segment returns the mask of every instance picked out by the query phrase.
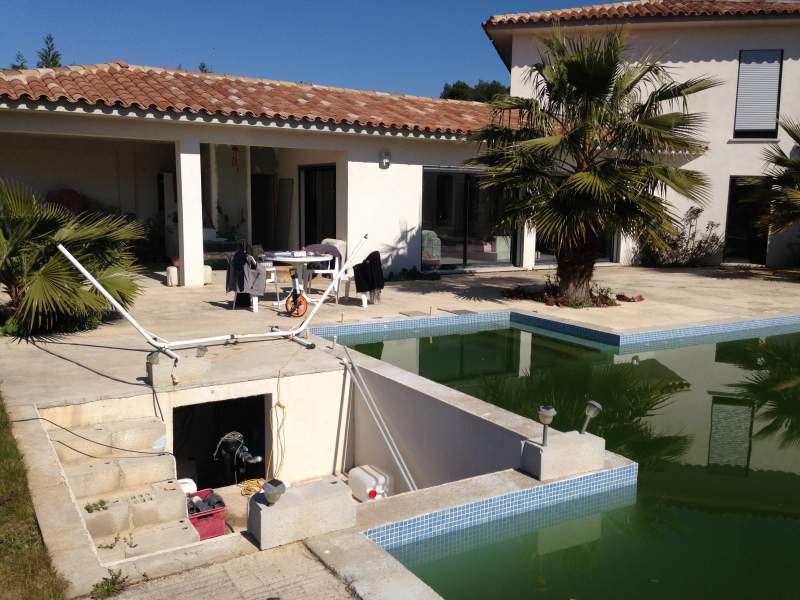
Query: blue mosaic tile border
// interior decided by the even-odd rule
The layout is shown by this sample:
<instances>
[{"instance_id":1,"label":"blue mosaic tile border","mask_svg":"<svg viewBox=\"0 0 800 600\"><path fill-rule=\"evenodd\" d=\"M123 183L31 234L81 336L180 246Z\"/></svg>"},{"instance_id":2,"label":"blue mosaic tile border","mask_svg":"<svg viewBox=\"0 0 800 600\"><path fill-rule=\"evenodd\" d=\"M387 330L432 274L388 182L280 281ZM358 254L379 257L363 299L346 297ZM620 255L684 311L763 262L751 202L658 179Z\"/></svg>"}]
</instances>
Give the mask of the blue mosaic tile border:
<instances>
[{"instance_id":1,"label":"blue mosaic tile border","mask_svg":"<svg viewBox=\"0 0 800 600\"><path fill-rule=\"evenodd\" d=\"M492 322L510 322L511 311L490 311L486 312L460 315L384 320L377 320L350 324L334 325L327 325L310 328L311 333L328 339L334 335L339 336L380 332L399 331L404 331L425 328L451 326Z\"/></svg>"},{"instance_id":2,"label":"blue mosaic tile border","mask_svg":"<svg viewBox=\"0 0 800 600\"><path fill-rule=\"evenodd\" d=\"M421 543L412 543L394 547L390 553L405 566L410 568L489 546L578 519L613 511L634 505L637 498L637 485L629 485L533 511L508 517L441 535L425 540Z\"/></svg>"},{"instance_id":3,"label":"blue mosaic tile border","mask_svg":"<svg viewBox=\"0 0 800 600\"><path fill-rule=\"evenodd\" d=\"M365 536L386 550L470 527L604 492L618 488L635 485L638 475L638 465L633 463L625 466L554 482L506 494L384 525L365 531Z\"/></svg>"},{"instance_id":4,"label":"blue mosaic tile border","mask_svg":"<svg viewBox=\"0 0 800 600\"><path fill-rule=\"evenodd\" d=\"M787 316L633 333L615 333L558 321L530 314L508 311L491 311L473 314L373 321L338 325L327 325L311 328L311 333L329 339L336 335L340 337L358 336L355 343L402 337L400 333L411 333L416 330L453 328L452 333L459 333L458 327L490 323L499 324L514 323L577 338L612 347L623 353L680 347L705 342L727 341L746 337L773 335L795 331L800 327L800 314Z\"/></svg>"},{"instance_id":5,"label":"blue mosaic tile border","mask_svg":"<svg viewBox=\"0 0 800 600\"><path fill-rule=\"evenodd\" d=\"M755 334L775 329L796 327L800 326L800 315L789 315L787 316L713 324L671 329L624 334L620 335L619 345L623 347L637 345L654 345L673 340L685 340L697 343L697 338L720 336L725 336L731 339L740 334Z\"/></svg>"}]
</instances>

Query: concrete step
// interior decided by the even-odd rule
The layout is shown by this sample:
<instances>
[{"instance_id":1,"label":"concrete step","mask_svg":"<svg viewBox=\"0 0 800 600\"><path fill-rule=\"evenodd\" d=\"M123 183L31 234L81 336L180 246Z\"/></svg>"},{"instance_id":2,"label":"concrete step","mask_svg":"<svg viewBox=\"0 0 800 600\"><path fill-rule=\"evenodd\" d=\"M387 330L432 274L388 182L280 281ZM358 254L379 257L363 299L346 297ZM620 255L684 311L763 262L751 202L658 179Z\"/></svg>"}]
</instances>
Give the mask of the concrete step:
<instances>
[{"instance_id":1,"label":"concrete step","mask_svg":"<svg viewBox=\"0 0 800 600\"><path fill-rule=\"evenodd\" d=\"M101 563L106 564L129 558L180 547L200 541L199 535L197 531L187 518L147 527L138 527L123 535L116 534L96 540L98 555Z\"/></svg>"},{"instance_id":2,"label":"concrete step","mask_svg":"<svg viewBox=\"0 0 800 600\"><path fill-rule=\"evenodd\" d=\"M125 534L137 528L156 525L188 518L186 496L174 479L122 494L113 493L104 495L78 498L77 502L89 531L95 540Z\"/></svg>"},{"instance_id":3,"label":"concrete step","mask_svg":"<svg viewBox=\"0 0 800 600\"><path fill-rule=\"evenodd\" d=\"M99 445L83 439L61 429L52 429L48 434L63 465L86 458L85 454L98 457L110 457L129 456L133 453L110 449L106 446L142 451L160 451L166 446L166 428L164 423L156 417L147 417L143 418L128 419L82 427L69 428L71 431L105 445Z\"/></svg>"},{"instance_id":4,"label":"concrete step","mask_svg":"<svg viewBox=\"0 0 800 600\"><path fill-rule=\"evenodd\" d=\"M64 470L75 498L96 497L106 494L120 494L126 491L134 491L147 485L176 479L175 459L171 454L152 456L145 456L133 458L87 458L75 459L63 465Z\"/></svg>"}]
</instances>

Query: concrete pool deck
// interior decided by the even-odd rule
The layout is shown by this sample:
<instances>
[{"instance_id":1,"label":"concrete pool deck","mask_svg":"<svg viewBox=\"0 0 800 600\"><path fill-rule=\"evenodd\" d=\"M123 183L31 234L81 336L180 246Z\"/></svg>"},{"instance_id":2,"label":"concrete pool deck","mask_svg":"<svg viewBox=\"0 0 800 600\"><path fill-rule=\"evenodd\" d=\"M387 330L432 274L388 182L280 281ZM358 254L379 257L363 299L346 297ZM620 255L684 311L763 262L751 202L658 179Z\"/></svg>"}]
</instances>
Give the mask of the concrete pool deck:
<instances>
[{"instance_id":1,"label":"concrete pool deck","mask_svg":"<svg viewBox=\"0 0 800 600\"><path fill-rule=\"evenodd\" d=\"M512 309L582 325L621 332L633 332L800 314L799 272L727 268L681 269L653 269L609 266L596 269L595 281L617 292L645 295L645 302L623 304L617 307L576 309L549 307L534 301L504 299L502 292L515 286L541 284L549 271L526 271L445 276L436 281L388 282L381 303L363 309L355 297L339 305L326 304L319 312L312 325L406 318L403 313L445 316L451 311L468 310L477 312ZM138 395L149 391L144 381L144 360L149 348L129 324L119 320L92 331L30 344L0 339L0 390L8 407L36 404L43 407ZM258 314L245 309L230 310L221 272L215 272L215 283L201 288L167 288L157 275L143 279L144 291L133 308L133 314L146 328L167 339L263 331L275 324L288 329L299 321L279 315L268 299L262 300ZM248 343L209 349L211 369L206 378L213 384L273 376L286 363L287 374L340 369L338 362L313 353L297 352L298 345L284 340ZM189 357L195 352L188 350L181 353Z\"/></svg>"},{"instance_id":2,"label":"concrete pool deck","mask_svg":"<svg viewBox=\"0 0 800 600\"><path fill-rule=\"evenodd\" d=\"M631 332L800 314L800 296L795 292L800 273L728 269L658 270L623 267L598 267L595 279L615 292L645 295L645 302L600 309L563 309L529 301L506 300L501 293L515 286L543 283L546 271L447 276L437 281L389 282L380 304L363 309L355 298L338 306L329 303L321 309L313 325L401 319L411 315L447 316L452 311L485 311L514 310L602 329ZM119 320L92 331L29 344L6 339L0 341L0 390L11 419L32 418L41 410L150 395L150 388L143 380L146 354L150 349L128 323ZM276 324L286 329L299 322L276 314L269 300L262 300L259 314L244 309L229 311L230 295L225 295L220 273L215 273L215 283L201 288L167 288L156 278L144 278L145 289L132 311L145 327L167 339L262 331ZM297 375L342 371L341 363L328 351L308 351L292 341L275 340L210 347L205 357L208 367L199 377L183 376L174 391L197 394L197 388ZM42 527L49 550L65 555L76 571L86 564L82 534L69 529L62 510L51 511L48 498L70 494L52 475L60 469L57 461L40 449L49 442L39 423L15 423L14 432L24 456L36 507L53 514ZM255 552L243 539L223 541L236 556ZM182 569L193 569L212 562L207 545L193 561L186 561ZM88 569L82 574L85 584L99 580L104 571ZM187 559L183 555L163 558L178 563ZM196 350L183 350L180 355L193 358ZM146 573L159 577L159 569L148 567Z\"/></svg>"}]
</instances>

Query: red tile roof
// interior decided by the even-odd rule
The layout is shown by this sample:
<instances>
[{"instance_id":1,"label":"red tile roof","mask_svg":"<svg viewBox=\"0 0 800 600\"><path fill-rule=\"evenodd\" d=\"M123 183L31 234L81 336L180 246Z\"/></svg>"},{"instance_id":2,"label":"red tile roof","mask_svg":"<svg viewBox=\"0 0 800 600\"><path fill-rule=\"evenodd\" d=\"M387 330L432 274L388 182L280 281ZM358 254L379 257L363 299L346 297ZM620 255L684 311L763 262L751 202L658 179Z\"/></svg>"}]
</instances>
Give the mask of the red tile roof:
<instances>
[{"instance_id":1,"label":"red tile roof","mask_svg":"<svg viewBox=\"0 0 800 600\"><path fill-rule=\"evenodd\" d=\"M123 108L132 108L161 113L207 114L221 117L240 116L303 122L320 122L333 125L351 125L459 135L478 129L491 121L490 109L486 104L329 87L314 85L132 65L118 61L108 64L82 65L50 69L0 70L0 99L46 101Z\"/></svg>"},{"instance_id":2,"label":"red tile roof","mask_svg":"<svg viewBox=\"0 0 800 600\"><path fill-rule=\"evenodd\" d=\"M721 1L699 0L640 0L636 1L594 5L581 7L532 12L497 15L489 18L484 24L484 28L496 25L543 24L558 21L596 21L608 19L626 19L674 17L682 18L705 17L776 16L800 15L800 2L775 0L735 0Z\"/></svg>"}]
</instances>

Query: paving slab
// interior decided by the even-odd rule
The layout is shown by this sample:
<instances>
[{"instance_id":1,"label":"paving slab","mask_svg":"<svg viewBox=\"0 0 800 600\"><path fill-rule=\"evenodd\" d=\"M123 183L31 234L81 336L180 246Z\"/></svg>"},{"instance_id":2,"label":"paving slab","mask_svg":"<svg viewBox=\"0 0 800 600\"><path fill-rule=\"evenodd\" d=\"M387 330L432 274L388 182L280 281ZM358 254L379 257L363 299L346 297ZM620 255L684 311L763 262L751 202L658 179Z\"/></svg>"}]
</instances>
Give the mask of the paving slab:
<instances>
[{"instance_id":1,"label":"paving slab","mask_svg":"<svg viewBox=\"0 0 800 600\"><path fill-rule=\"evenodd\" d=\"M231 600L263 600L274 597L284 600L328 599L333 600L350 599L354 596L345 583L328 570L302 543L295 543L225 562L133 586L117 597L121 600L193 600L208 598Z\"/></svg>"}]
</instances>

